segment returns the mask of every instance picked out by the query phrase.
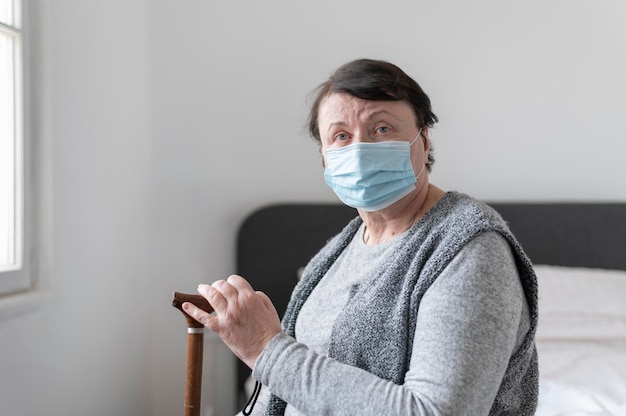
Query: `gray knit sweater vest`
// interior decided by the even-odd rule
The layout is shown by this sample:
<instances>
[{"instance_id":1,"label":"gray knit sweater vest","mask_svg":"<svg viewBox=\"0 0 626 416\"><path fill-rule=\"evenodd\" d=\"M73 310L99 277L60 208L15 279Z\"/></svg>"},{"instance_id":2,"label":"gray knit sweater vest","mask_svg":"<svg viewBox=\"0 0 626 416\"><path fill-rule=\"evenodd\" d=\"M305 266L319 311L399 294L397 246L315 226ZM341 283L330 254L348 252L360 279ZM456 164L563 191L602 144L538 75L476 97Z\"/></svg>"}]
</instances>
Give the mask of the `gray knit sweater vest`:
<instances>
[{"instance_id":1,"label":"gray knit sweater vest","mask_svg":"<svg viewBox=\"0 0 626 416\"><path fill-rule=\"evenodd\" d=\"M489 415L534 415L537 406L538 384L538 366L534 339L538 316L537 282L531 263L499 214L486 205L460 193L449 192L412 228L403 237L402 249L395 253L373 278L360 285L334 324L328 355L343 363L358 367L399 385L403 383L413 346L415 329L420 301L430 286L453 258L472 238L486 231L499 231L510 243L530 310L531 327L521 346L512 357ZM310 261L293 293L283 320L283 329L288 335L295 336L295 325L299 311L313 289L353 238L363 220L357 216ZM271 396L265 415L283 415L287 403L275 396Z\"/></svg>"}]
</instances>

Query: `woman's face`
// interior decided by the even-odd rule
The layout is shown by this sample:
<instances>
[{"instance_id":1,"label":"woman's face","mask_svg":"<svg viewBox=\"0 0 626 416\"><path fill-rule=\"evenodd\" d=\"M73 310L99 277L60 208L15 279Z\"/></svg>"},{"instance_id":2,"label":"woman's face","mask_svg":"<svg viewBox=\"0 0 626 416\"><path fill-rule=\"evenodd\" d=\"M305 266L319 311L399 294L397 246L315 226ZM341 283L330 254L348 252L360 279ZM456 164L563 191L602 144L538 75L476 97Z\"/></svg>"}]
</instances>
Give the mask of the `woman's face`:
<instances>
[{"instance_id":1,"label":"woman's face","mask_svg":"<svg viewBox=\"0 0 626 416\"><path fill-rule=\"evenodd\" d=\"M321 142L321 151L343 147L354 143L388 141L414 141L418 134L419 129L415 114L411 106L403 101L370 101L357 98L345 93L332 93L321 102L318 114L318 120ZM411 156L414 172L419 172L426 163L430 147L428 139L418 140L411 145ZM421 132L421 136L428 138L428 128L424 126Z\"/></svg>"}]
</instances>

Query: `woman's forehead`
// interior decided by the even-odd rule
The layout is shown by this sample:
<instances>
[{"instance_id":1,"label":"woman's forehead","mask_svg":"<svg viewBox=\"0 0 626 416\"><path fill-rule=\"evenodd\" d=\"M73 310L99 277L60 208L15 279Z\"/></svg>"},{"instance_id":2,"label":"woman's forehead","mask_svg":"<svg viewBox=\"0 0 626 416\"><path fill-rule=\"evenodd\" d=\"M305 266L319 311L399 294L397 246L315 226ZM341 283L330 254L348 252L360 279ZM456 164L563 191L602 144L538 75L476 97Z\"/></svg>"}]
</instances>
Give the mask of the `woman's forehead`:
<instances>
[{"instance_id":1,"label":"woman's forehead","mask_svg":"<svg viewBox=\"0 0 626 416\"><path fill-rule=\"evenodd\" d=\"M331 93L320 103L319 114L319 122L320 126L341 121L342 122L348 122L365 121L380 116L385 116L407 121L415 121L415 116L412 107L406 102L401 100L395 101L382 101L366 100L355 97L345 93Z\"/></svg>"}]
</instances>

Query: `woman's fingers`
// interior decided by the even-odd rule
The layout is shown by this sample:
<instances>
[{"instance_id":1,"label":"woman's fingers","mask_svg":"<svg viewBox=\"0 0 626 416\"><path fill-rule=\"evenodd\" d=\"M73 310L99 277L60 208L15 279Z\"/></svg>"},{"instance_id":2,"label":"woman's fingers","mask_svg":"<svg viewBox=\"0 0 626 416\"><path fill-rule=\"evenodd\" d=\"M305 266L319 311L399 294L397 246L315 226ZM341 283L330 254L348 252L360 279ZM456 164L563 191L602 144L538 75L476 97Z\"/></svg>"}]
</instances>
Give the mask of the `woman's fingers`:
<instances>
[{"instance_id":1,"label":"woman's fingers","mask_svg":"<svg viewBox=\"0 0 626 416\"><path fill-rule=\"evenodd\" d=\"M198 291L210 303L214 310L214 314L209 314L190 304L183 304L185 312L220 336L236 355L252 368L262 350L272 337L281 331L280 322L277 312L270 299L264 293L255 291L246 279L237 275L231 275L228 279L216 281L211 285L199 285Z\"/></svg>"},{"instance_id":2,"label":"woman's fingers","mask_svg":"<svg viewBox=\"0 0 626 416\"><path fill-rule=\"evenodd\" d=\"M229 305L236 301L238 293L235 287L223 280L218 280L211 285L205 284L200 284L197 289L198 293L206 299L212 307L216 314L223 315L228 311ZM190 303L183 304L184 311L196 320L204 325L213 332L220 332L219 320L212 314L206 312Z\"/></svg>"},{"instance_id":3,"label":"woman's fingers","mask_svg":"<svg viewBox=\"0 0 626 416\"><path fill-rule=\"evenodd\" d=\"M254 291L254 290L248 281L242 277L238 275L232 275L230 276L229 276L226 282L233 286L235 288L239 291Z\"/></svg>"},{"instance_id":4,"label":"woman's fingers","mask_svg":"<svg viewBox=\"0 0 626 416\"><path fill-rule=\"evenodd\" d=\"M215 317L208 312L198 307L194 304L190 302L184 302L182 306L183 310L190 316L200 323L207 327L208 329L212 330L215 326Z\"/></svg>"}]
</instances>

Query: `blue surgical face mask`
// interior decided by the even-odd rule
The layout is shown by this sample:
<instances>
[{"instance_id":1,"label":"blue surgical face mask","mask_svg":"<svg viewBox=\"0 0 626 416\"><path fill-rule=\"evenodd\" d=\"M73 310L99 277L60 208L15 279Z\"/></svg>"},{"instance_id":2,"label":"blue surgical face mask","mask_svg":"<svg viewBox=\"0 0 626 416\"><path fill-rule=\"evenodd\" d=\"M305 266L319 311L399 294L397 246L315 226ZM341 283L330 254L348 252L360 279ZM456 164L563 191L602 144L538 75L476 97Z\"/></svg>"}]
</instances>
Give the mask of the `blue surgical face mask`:
<instances>
[{"instance_id":1,"label":"blue surgical face mask","mask_svg":"<svg viewBox=\"0 0 626 416\"><path fill-rule=\"evenodd\" d=\"M343 203L351 207L361 209L365 211L377 211L385 208L398 201L416 189L415 184L418 177L422 174L424 166L416 176L411 162L410 147L420 135L421 128L417 136L412 142L400 141L388 141L372 143L357 143L336 149L330 149L323 152L326 158L325 180Z\"/></svg>"}]
</instances>

